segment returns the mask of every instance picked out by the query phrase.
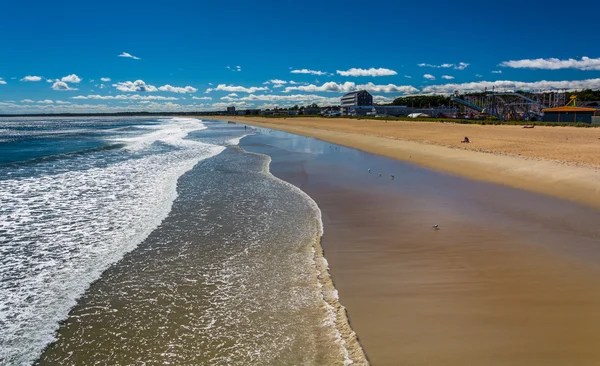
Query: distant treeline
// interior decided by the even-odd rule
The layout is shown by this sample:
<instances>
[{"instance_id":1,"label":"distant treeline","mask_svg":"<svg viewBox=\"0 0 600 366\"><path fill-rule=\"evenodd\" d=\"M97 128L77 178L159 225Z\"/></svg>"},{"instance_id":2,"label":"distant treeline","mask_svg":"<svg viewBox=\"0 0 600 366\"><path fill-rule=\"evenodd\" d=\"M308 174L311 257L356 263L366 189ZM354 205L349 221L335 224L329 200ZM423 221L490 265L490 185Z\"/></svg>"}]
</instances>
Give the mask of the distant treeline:
<instances>
[{"instance_id":1,"label":"distant treeline","mask_svg":"<svg viewBox=\"0 0 600 366\"><path fill-rule=\"evenodd\" d=\"M451 101L449 96L433 95L417 95L415 96L409 96L396 98L390 105L400 106L404 106L418 108L425 108L447 106L451 106Z\"/></svg>"},{"instance_id":2,"label":"distant treeline","mask_svg":"<svg viewBox=\"0 0 600 366\"><path fill-rule=\"evenodd\" d=\"M387 105L404 106L418 108L424 108L448 106L452 104L450 96L432 95L417 95L413 96L408 96L396 98L393 102ZM582 102L591 101L600 101L600 90L584 89L586 90L571 92L567 92L567 103L571 95L576 96L578 101ZM469 93L458 96L462 98L466 96L484 96L493 92L480 92L478 93ZM530 97L540 93L534 93L522 91L515 91L518 93ZM547 93L541 93L542 94L551 94L551 92Z\"/></svg>"}]
</instances>

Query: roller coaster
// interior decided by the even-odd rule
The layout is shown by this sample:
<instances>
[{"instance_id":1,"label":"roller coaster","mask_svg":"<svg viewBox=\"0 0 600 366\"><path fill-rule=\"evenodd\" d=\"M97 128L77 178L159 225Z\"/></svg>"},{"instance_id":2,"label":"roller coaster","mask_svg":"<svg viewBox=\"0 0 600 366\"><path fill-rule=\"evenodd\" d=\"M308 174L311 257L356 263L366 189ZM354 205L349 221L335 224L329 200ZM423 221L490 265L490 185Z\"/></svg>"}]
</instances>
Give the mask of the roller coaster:
<instances>
[{"instance_id":1,"label":"roller coaster","mask_svg":"<svg viewBox=\"0 0 600 366\"><path fill-rule=\"evenodd\" d=\"M564 105L565 97L565 93L527 93L527 94L512 92L496 92L494 93L484 93L476 95L467 95L459 97L457 93L451 98L454 103L483 117L490 116L502 120L518 120L531 121L540 120L543 114L542 110L546 108Z\"/></svg>"}]
</instances>

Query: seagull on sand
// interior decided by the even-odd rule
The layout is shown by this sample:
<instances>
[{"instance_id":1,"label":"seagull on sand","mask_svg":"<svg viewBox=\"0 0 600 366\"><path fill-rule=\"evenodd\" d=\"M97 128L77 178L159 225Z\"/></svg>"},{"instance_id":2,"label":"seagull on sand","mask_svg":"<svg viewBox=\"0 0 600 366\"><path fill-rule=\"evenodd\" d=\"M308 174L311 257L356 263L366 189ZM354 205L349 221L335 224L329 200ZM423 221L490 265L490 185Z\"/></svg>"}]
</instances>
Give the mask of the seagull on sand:
<instances>
[{"instance_id":1,"label":"seagull on sand","mask_svg":"<svg viewBox=\"0 0 600 366\"><path fill-rule=\"evenodd\" d=\"M368 172L369 173L371 173L371 169L369 167Z\"/></svg>"},{"instance_id":2,"label":"seagull on sand","mask_svg":"<svg viewBox=\"0 0 600 366\"><path fill-rule=\"evenodd\" d=\"M436 224L434 226L433 224L433 229L436 230L440 230L439 226L440 225Z\"/></svg>"},{"instance_id":3,"label":"seagull on sand","mask_svg":"<svg viewBox=\"0 0 600 366\"><path fill-rule=\"evenodd\" d=\"M382 175L380 172L378 176L381 177Z\"/></svg>"},{"instance_id":4,"label":"seagull on sand","mask_svg":"<svg viewBox=\"0 0 600 366\"><path fill-rule=\"evenodd\" d=\"M393 181L395 178L395 177L392 173L391 178Z\"/></svg>"}]
</instances>

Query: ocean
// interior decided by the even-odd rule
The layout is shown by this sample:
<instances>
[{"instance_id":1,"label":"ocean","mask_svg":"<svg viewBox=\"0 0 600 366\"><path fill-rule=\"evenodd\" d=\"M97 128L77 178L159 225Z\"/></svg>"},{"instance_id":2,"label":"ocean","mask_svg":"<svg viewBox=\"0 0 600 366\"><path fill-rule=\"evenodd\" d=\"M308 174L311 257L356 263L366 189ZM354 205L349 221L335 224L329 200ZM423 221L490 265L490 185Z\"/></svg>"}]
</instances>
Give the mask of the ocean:
<instances>
[{"instance_id":1,"label":"ocean","mask_svg":"<svg viewBox=\"0 0 600 366\"><path fill-rule=\"evenodd\" d=\"M319 206L301 190L269 173L269 156L243 151L238 145L241 138L257 131L242 125L183 118L0 118L0 365L150 364L351 364L365 359L338 301L319 242L323 229Z\"/></svg>"}]
</instances>

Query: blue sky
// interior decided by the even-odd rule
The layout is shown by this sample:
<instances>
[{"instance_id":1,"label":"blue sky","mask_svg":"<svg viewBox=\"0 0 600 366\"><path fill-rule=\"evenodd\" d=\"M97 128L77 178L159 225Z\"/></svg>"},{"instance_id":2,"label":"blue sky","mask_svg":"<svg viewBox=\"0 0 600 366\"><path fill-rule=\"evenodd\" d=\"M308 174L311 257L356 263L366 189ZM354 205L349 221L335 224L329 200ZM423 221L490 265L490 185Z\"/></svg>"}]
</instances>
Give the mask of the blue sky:
<instances>
[{"instance_id":1,"label":"blue sky","mask_svg":"<svg viewBox=\"0 0 600 366\"><path fill-rule=\"evenodd\" d=\"M0 113L146 110L155 111L224 109L228 104L242 107L267 107L311 104L334 104L343 93L359 88L366 88L382 103L402 95L482 90L486 88L538 90L600 88L600 51L594 17L600 10L600 2L588 0L579 1L572 15L568 6L546 1L378 1L213 1L39 1L12 1L2 5L0 75Z\"/></svg>"}]
</instances>

